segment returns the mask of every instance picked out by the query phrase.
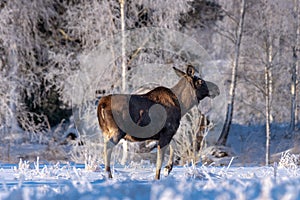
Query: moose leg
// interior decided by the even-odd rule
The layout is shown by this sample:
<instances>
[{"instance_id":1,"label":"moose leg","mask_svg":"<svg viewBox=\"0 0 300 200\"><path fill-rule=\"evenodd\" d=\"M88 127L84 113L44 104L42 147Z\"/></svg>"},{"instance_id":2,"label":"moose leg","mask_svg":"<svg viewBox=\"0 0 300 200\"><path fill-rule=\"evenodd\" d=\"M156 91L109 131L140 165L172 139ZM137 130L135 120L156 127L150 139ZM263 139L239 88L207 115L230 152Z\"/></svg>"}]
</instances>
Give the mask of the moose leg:
<instances>
[{"instance_id":1,"label":"moose leg","mask_svg":"<svg viewBox=\"0 0 300 200\"><path fill-rule=\"evenodd\" d=\"M104 154L105 170L108 174L108 178L112 178L112 175L110 165L111 156L113 148L126 134L120 130L116 130L118 131L113 132L112 137L104 137ZM105 133L104 135L106 135Z\"/></svg>"},{"instance_id":2,"label":"moose leg","mask_svg":"<svg viewBox=\"0 0 300 200\"><path fill-rule=\"evenodd\" d=\"M168 176L171 171L173 167L173 166L174 150L172 144L168 145L171 147L169 147L170 149L170 153L168 162L164 169L164 176Z\"/></svg>"},{"instance_id":3,"label":"moose leg","mask_svg":"<svg viewBox=\"0 0 300 200\"><path fill-rule=\"evenodd\" d=\"M108 177L108 178L112 179L112 175L110 165L110 161L113 148L115 146L110 140L106 140L105 142L104 140L104 155L105 169L106 173L107 171Z\"/></svg>"},{"instance_id":4,"label":"moose leg","mask_svg":"<svg viewBox=\"0 0 300 200\"><path fill-rule=\"evenodd\" d=\"M164 157L165 151L168 146L169 145L166 145L161 148L161 145L158 145L157 150L157 155L156 170L156 174L155 179L158 180L160 179L160 173Z\"/></svg>"}]
</instances>

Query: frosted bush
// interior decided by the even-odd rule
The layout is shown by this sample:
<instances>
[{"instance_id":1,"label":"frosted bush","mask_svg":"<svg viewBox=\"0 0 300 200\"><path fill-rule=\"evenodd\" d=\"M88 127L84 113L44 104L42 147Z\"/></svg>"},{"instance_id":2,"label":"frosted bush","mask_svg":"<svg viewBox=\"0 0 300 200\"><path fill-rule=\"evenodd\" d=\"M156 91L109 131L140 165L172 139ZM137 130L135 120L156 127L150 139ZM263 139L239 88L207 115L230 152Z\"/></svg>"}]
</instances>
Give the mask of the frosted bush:
<instances>
[{"instance_id":1,"label":"frosted bush","mask_svg":"<svg viewBox=\"0 0 300 200\"><path fill-rule=\"evenodd\" d=\"M281 167L292 169L296 169L300 162L300 156L295 154L292 154L287 151L285 152L283 152L280 159L278 166Z\"/></svg>"}]
</instances>

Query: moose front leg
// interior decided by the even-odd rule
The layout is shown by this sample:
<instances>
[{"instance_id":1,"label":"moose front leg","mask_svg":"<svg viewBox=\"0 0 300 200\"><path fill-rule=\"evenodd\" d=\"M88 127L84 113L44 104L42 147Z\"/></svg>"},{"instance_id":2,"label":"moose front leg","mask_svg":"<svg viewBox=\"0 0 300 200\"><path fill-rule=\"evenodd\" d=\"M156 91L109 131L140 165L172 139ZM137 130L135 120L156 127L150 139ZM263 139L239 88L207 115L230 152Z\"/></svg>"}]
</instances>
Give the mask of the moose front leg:
<instances>
[{"instance_id":1,"label":"moose front leg","mask_svg":"<svg viewBox=\"0 0 300 200\"><path fill-rule=\"evenodd\" d=\"M171 147L169 147L170 149L170 153L168 162L164 169L164 176L168 176L170 173L173 167L173 166L174 150L172 144L168 145Z\"/></svg>"},{"instance_id":2,"label":"moose front leg","mask_svg":"<svg viewBox=\"0 0 300 200\"><path fill-rule=\"evenodd\" d=\"M155 179L158 180L160 179L160 174L163 161L166 148L169 146L167 145L166 145L161 148L160 144L159 146L158 144L157 151L157 155L156 170L156 174Z\"/></svg>"}]
</instances>

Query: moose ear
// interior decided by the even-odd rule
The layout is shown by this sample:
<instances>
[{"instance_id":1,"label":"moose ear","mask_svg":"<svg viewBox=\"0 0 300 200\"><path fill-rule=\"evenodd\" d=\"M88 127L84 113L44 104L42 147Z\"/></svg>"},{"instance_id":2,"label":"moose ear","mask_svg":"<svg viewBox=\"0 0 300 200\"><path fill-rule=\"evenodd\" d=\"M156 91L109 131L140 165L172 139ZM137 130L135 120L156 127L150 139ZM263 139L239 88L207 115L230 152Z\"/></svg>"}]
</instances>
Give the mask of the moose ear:
<instances>
[{"instance_id":1,"label":"moose ear","mask_svg":"<svg viewBox=\"0 0 300 200\"><path fill-rule=\"evenodd\" d=\"M191 77L194 77L195 72L195 68L191 65L188 65L187 68L186 74Z\"/></svg>"},{"instance_id":2,"label":"moose ear","mask_svg":"<svg viewBox=\"0 0 300 200\"><path fill-rule=\"evenodd\" d=\"M173 68L177 76L182 77L186 74L182 71L174 67Z\"/></svg>"}]
</instances>

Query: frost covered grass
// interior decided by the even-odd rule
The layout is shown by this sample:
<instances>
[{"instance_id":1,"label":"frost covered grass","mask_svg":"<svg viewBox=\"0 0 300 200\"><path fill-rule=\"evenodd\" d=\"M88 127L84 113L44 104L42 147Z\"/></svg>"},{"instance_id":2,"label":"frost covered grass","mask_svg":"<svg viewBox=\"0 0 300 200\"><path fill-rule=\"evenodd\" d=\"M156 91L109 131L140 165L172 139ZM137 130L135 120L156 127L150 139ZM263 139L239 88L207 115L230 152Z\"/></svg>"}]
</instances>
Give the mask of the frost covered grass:
<instances>
[{"instance_id":1,"label":"frost covered grass","mask_svg":"<svg viewBox=\"0 0 300 200\"><path fill-rule=\"evenodd\" d=\"M149 164L137 165L133 168L115 166L113 169L114 180L107 179L102 165L95 171L88 168L88 163L80 165L76 164L58 164L49 165L41 164L38 159L33 163L20 160L19 165L14 165L4 164L0 165L0 199L95 199L300 199L300 168L298 167L291 169L280 164L268 167L234 167L229 165L224 167L208 167L201 165L187 164L181 167L175 167L170 176L164 177L159 181L153 180L154 166Z\"/></svg>"},{"instance_id":2,"label":"frost covered grass","mask_svg":"<svg viewBox=\"0 0 300 200\"><path fill-rule=\"evenodd\" d=\"M113 179L109 180L104 169L101 153L101 142L95 145L86 141L81 145L76 141L70 145L73 149L68 160L57 163L51 163L45 161L45 156L28 160L24 158L18 162L12 162L15 164L0 163L0 200L5 199L123 199L226 199L300 199L300 181L299 152L295 148L283 150L282 144L294 142L289 139L285 139L278 134L272 141L274 145L273 152L279 156L268 168L259 162L264 156L262 136L258 134L254 136L251 131L245 132L239 127L233 130L233 134L229 138L229 145L235 154L224 157L212 159L213 163L208 163L201 157L196 163L192 157L180 166L175 166L168 177L164 177L159 181L154 181L155 165L150 156L143 153L135 153L132 142L128 147L130 151L125 165L119 165L123 150L121 144L115 149L112 163ZM207 156L218 155L228 149L216 149L212 146L201 152ZM20 152L26 148L22 145L18 150L12 146L10 155L16 159ZM31 145L32 152L41 152L41 145Z\"/></svg>"}]
</instances>

